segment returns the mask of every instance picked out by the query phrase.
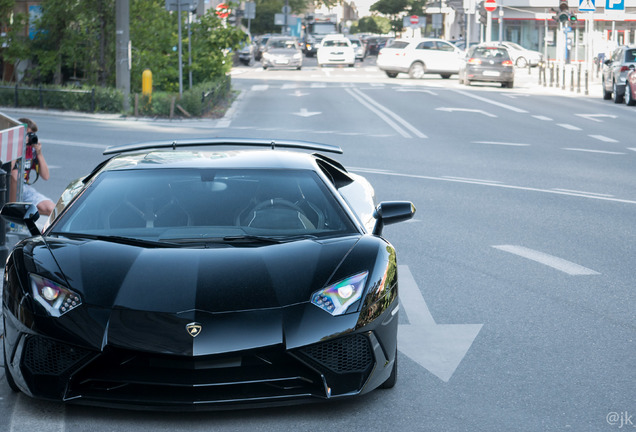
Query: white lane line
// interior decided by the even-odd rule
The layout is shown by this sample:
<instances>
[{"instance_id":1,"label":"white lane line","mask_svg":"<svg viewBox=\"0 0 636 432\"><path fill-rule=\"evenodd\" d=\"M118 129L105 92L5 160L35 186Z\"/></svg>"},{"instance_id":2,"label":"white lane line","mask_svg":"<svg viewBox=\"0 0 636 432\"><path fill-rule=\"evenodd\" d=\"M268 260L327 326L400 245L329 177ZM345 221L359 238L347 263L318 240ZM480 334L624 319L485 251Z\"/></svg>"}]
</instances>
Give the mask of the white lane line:
<instances>
[{"instance_id":1,"label":"white lane line","mask_svg":"<svg viewBox=\"0 0 636 432\"><path fill-rule=\"evenodd\" d=\"M554 119L545 116L539 115L535 115L531 116L539 120L546 121L551 121Z\"/></svg>"},{"instance_id":2,"label":"white lane line","mask_svg":"<svg viewBox=\"0 0 636 432\"><path fill-rule=\"evenodd\" d=\"M483 141L474 141L471 143L478 144L498 145L507 146L530 146L530 144L518 143L503 142Z\"/></svg>"},{"instance_id":3,"label":"white lane line","mask_svg":"<svg viewBox=\"0 0 636 432\"><path fill-rule=\"evenodd\" d=\"M358 168L355 170L351 169L353 171L392 176L437 181L453 182L503 188L507 189L528 191L551 194L579 197L629 204L636 204L636 200L631 200L600 196L596 195L590 195L579 193L536 188L520 186L505 184L489 183L471 180L464 180L453 178L436 177L420 175L375 170L371 168Z\"/></svg>"},{"instance_id":4,"label":"white lane line","mask_svg":"<svg viewBox=\"0 0 636 432\"><path fill-rule=\"evenodd\" d=\"M620 152L616 152L601 150L584 149L578 148L563 148L563 150L572 151L586 152L595 153L608 154L619 155L623 155L627 153Z\"/></svg>"},{"instance_id":5,"label":"white lane line","mask_svg":"<svg viewBox=\"0 0 636 432\"><path fill-rule=\"evenodd\" d=\"M493 248L500 250L543 264L560 271L573 276L582 275L596 275L601 274L595 271L566 260L542 252L516 245L492 245Z\"/></svg>"},{"instance_id":6,"label":"white lane line","mask_svg":"<svg viewBox=\"0 0 636 432\"><path fill-rule=\"evenodd\" d=\"M636 148L628 148L628 150L635 151L636 153Z\"/></svg>"},{"instance_id":7,"label":"white lane line","mask_svg":"<svg viewBox=\"0 0 636 432\"><path fill-rule=\"evenodd\" d=\"M253 85L251 88L252 91L264 91L268 89L269 87L269 85Z\"/></svg>"},{"instance_id":8,"label":"white lane line","mask_svg":"<svg viewBox=\"0 0 636 432\"><path fill-rule=\"evenodd\" d=\"M467 178L451 176L441 176L444 178L453 179L464 180L481 182L490 183L502 183L499 181L489 180L477 179L471 178Z\"/></svg>"},{"instance_id":9,"label":"white lane line","mask_svg":"<svg viewBox=\"0 0 636 432\"><path fill-rule=\"evenodd\" d=\"M47 144L63 145L77 147L91 148L104 149L110 146L109 145L95 144L68 141L64 140L53 140L48 138L44 141L46 145Z\"/></svg>"},{"instance_id":10,"label":"white lane line","mask_svg":"<svg viewBox=\"0 0 636 432\"><path fill-rule=\"evenodd\" d=\"M566 129L575 131L579 131L582 129L575 126L569 124L565 124L559 123L561 124L556 124L559 126Z\"/></svg>"},{"instance_id":11,"label":"white lane line","mask_svg":"<svg viewBox=\"0 0 636 432\"><path fill-rule=\"evenodd\" d=\"M452 91L462 95L468 97L479 100L483 102L487 103L506 109L519 113L527 113L527 111L510 105L498 102L482 97L476 95L469 92L458 90L452 90Z\"/></svg>"},{"instance_id":12,"label":"white lane line","mask_svg":"<svg viewBox=\"0 0 636 432\"><path fill-rule=\"evenodd\" d=\"M374 107L369 104L349 89L345 89L348 93L364 106L374 113L383 120L391 127L401 135L405 138L412 138L412 136L398 125L398 124L394 122L388 117L383 113Z\"/></svg>"},{"instance_id":13,"label":"white lane line","mask_svg":"<svg viewBox=\"0 0 636 432\"><path fill-rule=\"evenodd\" d=\"M312 83L310 86L310 88L325 88L327 87L325 83Z\"/></svg>"},{"instance_id":14,"label":"white lane line","mask_svg":"<svg viewBox=\"0 0 636 432\"><path fill-rule=\"evenodd\" d=\"M615 143L620 142L616 140L602 135L588 135L589 137L605 142L611 143Z\"/></svg>"},{"instance_id":15,"label":"white lane line","mask_svg":"<svg viewBox=\"0 0 636 432\"><path fill-rule=\"evenodd\" d=\"M368 103L374 106L388 115L398 122L416 136L420 138L427 138L427 136L421 132L416 128L404 119L392 111L382 105L356 88L351 90L347 89L346 91L355 93L361 98L365 99Z\"/></svg>"},{"instance_id":16,"label":"white lane line","mask_svg":"<svg viewBox=\"0 0 636 432\"><path fill-rule=\"evenodd\" d=\"M590 192L581 191L558 188L554 188L553 190L560 191L577 193L578 194L594 195L599 196L609 197L613 197L613 195Z\"/></svg>"}]
</instances>

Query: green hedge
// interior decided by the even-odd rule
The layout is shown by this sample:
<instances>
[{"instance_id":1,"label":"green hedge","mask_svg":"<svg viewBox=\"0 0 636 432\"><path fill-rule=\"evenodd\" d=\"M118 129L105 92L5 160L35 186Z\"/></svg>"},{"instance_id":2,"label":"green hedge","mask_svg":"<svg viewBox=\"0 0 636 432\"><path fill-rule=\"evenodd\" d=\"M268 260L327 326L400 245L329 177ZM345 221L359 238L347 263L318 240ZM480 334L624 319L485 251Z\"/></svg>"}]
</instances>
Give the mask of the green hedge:
<instances>
[{"instance_id":1,"label":"green hedge","mask_svg":"<svg viewBox=\"0 0 636 432\"><path fill-rule=\"evenodd\" d=\"M93 88L72 88L49 85L44 85L37 87L22 87L9 83L1 83L0 88L0 106L19 107L31 107L47 109L53 109L88 112L117 113L122 112L123 100L123 95L121 91L114 89L97 87Z\"/></svg>"},{"instance_id":2,"label":"green hedge","mask_svg":"<svg viewBox=\"0 0 636 432\"><path fill-rule=\"evenodd\" d=\"M11 83L0 83L0 106L11 107L28 107L86 112L113 113L124 113L123 106L123 93L117 89L99 87L87 89L45 85L38 87L17 87ZM197 117L214 115L219 106L225 106L232 96L231 87L231 77L223 76L213 81L199 84L188 90L184 91L181 97L177 94L166 92L154 92L150 99L144 96L138 97L137 114L144 116L151 116L170 117L172 100L175 99L174 115L180 117L185 115L175 106L178 105L193 117ZM131 94L131 114L135 108L135 96Z\"/></svg>"}]
</instances>

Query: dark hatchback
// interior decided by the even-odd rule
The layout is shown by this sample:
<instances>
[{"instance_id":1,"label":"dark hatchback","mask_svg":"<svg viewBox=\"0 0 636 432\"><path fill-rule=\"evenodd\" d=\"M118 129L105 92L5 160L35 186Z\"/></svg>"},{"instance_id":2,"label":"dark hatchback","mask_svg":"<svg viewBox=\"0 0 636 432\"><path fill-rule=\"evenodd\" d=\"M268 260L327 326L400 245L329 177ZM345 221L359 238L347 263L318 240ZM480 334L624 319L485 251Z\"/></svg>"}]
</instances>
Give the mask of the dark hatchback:
<instances>
[{"instance_id":1,"label":"dark hatchback","mask_svg":"<svg viewBox=\"0 0 636 432\"><path fill-rule=\"evenodd\" d=\"M395 248L382 236L383 225L410 219L416 210L408 201L374 203L373 189L364 178L348 171L333 158L309 151L342 153L339 147L296 141L215 139L195 141L157 142L107 148L110 157L84 177L70 184L41 234L34 222L39 216L33 204L7 203L0 212L5 219L27 225L32 236L18 243L6 262L2 303L4 324L3 349L6 379L11 388L33 397L83 404L140 409L177 410L217 409L334 400L394 386L397 378L398 279Z\"/></svg>"},{"instance_id":2,"label":"dark hatchback","mask_svg":"<svg viewBox=\"0 0 636 432\"><path fill-rule=\"evenodd\" d=\"M495 45L479 45L470 48L460 64L459 73L459 82L463 84L469 85L473 82L488 82L501 83L502 87L512 88L514 84L514 65L506 48Z\"/></svg>"}]
</instances>

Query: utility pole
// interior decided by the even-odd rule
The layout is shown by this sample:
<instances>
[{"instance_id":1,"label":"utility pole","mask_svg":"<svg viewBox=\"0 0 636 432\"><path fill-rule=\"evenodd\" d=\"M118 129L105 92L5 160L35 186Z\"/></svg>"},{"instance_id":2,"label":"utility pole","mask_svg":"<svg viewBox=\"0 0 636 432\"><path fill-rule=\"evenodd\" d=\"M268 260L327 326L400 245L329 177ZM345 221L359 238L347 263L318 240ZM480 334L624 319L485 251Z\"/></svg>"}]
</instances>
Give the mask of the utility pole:
<instances>
[{"instance_id":1,"label":"utility pole","mask_svg":"<svg viewBox=\"0 0 636 432\"><path fill-rule=\"evenodd\" d=\"M116 88L122 91L124 96L123 101L123 107L126 112L130 109L129 97L130 95L130 55L129 15L130 11L129 4L129 0L116 0Z\"/></svg>"}]
</instances>

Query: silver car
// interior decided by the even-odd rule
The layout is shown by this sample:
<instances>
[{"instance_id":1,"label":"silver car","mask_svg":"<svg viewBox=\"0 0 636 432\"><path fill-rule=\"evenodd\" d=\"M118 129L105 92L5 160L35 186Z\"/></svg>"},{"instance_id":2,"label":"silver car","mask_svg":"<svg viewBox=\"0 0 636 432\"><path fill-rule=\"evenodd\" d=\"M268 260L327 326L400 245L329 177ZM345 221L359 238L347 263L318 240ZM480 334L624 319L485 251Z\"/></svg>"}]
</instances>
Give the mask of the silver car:
<instances>
[{"instance_id":1,"label":"silver car","mask_svg":"<svg viewBox=\"0 0 636 432\"><path fill-rule=\"evenodd\" d=\"M529 65L533 68L543 62L543 55L541 52L527 49L516 43L507 41L503 41L498 43L506 48L514 65L521 68L525 68Z\"/></svg>"},{"instance_id":2,"label":"silver car","mask_svg":"<svg viewBox=\"0 0 636 432\"><path fill-rule=\"evenodd\" d=\"M303 60L302 52L296 38L285 36L281 36L279 37L270 37L268 40L263 52L261 62L262 60L263 69L267 69L271 67L292 68L301 69Z\"/></svg>"},{"instance_id":3,"label":"silver car","mask_svg":"<svg viewBox=\"0 0 636 432\"><path fill-rule=\"evenodd\" d=\"M602 74L603 99L608 100L613 98L615 103L622 103L625 95L626 81L628 73L636 68L636 46L619 46L612 54L611 58L604 62Z\"/></svg>"}]
</instances>

